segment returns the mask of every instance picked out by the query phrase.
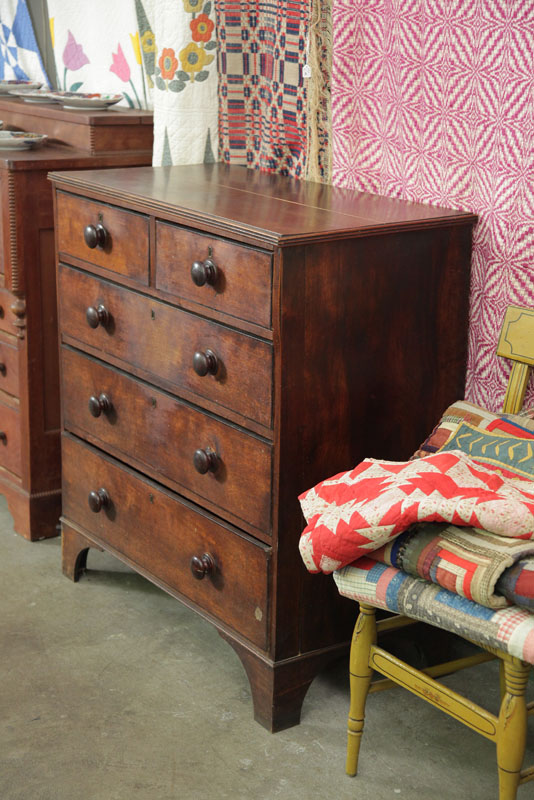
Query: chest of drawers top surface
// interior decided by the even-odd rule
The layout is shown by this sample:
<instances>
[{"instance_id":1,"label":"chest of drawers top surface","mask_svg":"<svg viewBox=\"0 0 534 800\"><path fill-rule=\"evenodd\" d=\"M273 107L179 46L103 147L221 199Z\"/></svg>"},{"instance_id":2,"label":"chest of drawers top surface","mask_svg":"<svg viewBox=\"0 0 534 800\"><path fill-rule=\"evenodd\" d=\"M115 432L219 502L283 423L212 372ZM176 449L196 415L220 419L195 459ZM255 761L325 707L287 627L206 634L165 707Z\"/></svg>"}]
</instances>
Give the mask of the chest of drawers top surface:
<instances>
[{"instance_id":1,"label":"chest of drawers top surface","mask_svg":"<svg viewBox=\"0 0 534 800\"><path fill-rule=\"evenodd\" d=\"M79 173L53 173L50 177L65 188L109 198L116 203L134 204L161 214L173 214L175 218L207 228L210 224L222 227L231 234L248 233L267 245L288 245L321 238L340 238L364 235L374 230L414 229L474 221L475 217L466 213L308 182L300 182L237 167L216 164L178 167L134 168L127 170L90 170Z\"/></svg>"}]
</instances>

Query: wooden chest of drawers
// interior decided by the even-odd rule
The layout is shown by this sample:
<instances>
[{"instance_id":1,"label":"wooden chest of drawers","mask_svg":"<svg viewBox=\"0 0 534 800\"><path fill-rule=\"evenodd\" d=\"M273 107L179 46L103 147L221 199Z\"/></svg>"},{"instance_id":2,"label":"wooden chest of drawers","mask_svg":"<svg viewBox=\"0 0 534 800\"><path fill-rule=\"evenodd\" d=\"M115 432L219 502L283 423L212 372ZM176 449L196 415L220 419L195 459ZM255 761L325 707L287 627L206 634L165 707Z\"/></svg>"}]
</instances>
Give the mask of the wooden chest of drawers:
<instances>
[{"instance_id":1,"label":"wooden chest of drawers","mask_svg":"<svg viewBox=\"0 0 534 800\"><path fill-rule=\"evenodd\" d=\"M256 719L274 731L297 723L306 689L319 669L347 646L353 620L353 607L338 596L331 577L307 575L297 549L303 523L297 496L314 483L369 456L403 460L417 445L448 402L463 394L466 353L471 230L474 216L264 175L244 169L210 166L58 173L51 176L55 185L63 415L63 570L76 581L91 547L105 548L213 622L238 653L250 678Z\"/></svg>"},{"instance_id":2,"label":"wooden chest of drawers","mask_svg":"<svg viewBox=\"0 0 534 800\"><path fill-rule=\"evenodd\" d=\"M40 149L25 151L2 151L0 158L0 492L6 496L17 532L29 539L35 540L57 535L61 506L59 385L55 280L54 225L52 186L46 177L50 170L150 164L152 156L151 140L152 134L151 116L147 111L136 114L117 112L109 118L105 112L86 114L47 105L31 106L20 99L0 97L0 115L5 127L43 132L67 142L87 146L85 150L50 142ZM110 129L119 134L121 150L105 150L111 139Z\"/></svg>"}]
</instances>

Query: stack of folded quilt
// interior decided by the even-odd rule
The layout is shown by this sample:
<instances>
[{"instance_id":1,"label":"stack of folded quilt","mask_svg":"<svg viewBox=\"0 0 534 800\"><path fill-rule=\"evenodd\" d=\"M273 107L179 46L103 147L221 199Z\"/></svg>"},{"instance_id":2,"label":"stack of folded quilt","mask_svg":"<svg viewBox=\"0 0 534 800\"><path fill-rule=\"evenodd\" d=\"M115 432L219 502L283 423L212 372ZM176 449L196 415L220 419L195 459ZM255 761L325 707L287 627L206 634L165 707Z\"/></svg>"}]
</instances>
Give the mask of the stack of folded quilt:
<instances>
[{"instance_id":1,"label":"stack of folded quilt","mask_svg":"<svg viewBox=\"0 0 534 800\"><path fill-rule=\"evenodd\" d=\"M534 663L534 414L533 410L517 415L491 413L465 400L450 406L430 436L408 462L400 463L367 459L353 469L323 481L299 497L307 524L299 543L302 559L310 572L332 572L341 595L433 624Z\"/></svg>"}]
</instances>

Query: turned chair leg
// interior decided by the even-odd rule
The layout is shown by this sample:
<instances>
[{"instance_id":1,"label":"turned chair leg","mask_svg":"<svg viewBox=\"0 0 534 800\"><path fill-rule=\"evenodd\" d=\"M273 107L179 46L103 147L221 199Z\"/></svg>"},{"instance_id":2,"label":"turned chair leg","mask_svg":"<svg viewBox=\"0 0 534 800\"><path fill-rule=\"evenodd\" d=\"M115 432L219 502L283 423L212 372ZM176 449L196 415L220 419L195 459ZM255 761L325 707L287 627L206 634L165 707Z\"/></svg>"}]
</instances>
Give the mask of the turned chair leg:
<instances>
[{"instance_id":1,"label":"turned chair leg","mask_svg":"<svg viewBox=\"0 0 534 800\"><path fill-rule=\"evenodd\" d=\"M348 731L346 771L348 775L357 775L359 751L364 726L365 706L373 669L369 666L370 648L376 641L377 636L376 627L375 608L360 603L360 612L354 630L350 654L350 706L348 722Z\"/></svg>"},{"instance_id":2,"label":"turned chair leg","mask_svg":"<svg viewBox=\"0 0 534 800\"><path fill-rule=\"evenodd\" d=\"M499 776L499 800L516 800L517 789L519 784L520 774L526 747L527 731L527 708L525 698L525 692L530 670L530 666L515 658L504 660L504 674L505 692L501 705L499 717L497 743L497 760Z\"/></svg>"}]
</instances>

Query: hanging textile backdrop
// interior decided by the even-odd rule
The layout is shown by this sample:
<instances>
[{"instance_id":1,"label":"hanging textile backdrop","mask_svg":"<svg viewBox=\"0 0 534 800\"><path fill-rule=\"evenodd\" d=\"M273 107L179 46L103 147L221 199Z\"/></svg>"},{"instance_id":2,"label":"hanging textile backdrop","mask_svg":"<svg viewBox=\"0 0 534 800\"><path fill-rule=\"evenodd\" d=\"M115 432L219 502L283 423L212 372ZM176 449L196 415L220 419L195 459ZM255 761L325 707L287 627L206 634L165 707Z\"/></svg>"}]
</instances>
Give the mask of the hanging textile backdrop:
<instances>
[{"instance_id":1,"label":"hanging textile backdrop","mask_svg":"<svg viewBox=\"0 0 534 800\"><path fill-rule=\"evenodd\" d=\"M520 0L382 0L336 0L333 12L333 41L332 107L333 125L333 181L336 185L476 212L480 219L474 237L469 354L466 396L495 410L501 406L509 367L494 355L499 329L507 303L532 305L534 301L534 175L532 65L534 46L534 5Z\"/></svg>"},{"instance_id":2,"label":"hanging textile backdrop","mask_svg":"<svg viewBox=\"0 0 534 800\"><path fill-rule=\"evenodd\" d=\"M148 69L152 69L154 112L154 165L187 164L216 161L218 141L217 72L214 12L211 0L143 0L147 18L151 20L157 49L153 63Z\"/></svg>"},{"instance_id":3,"label":"hanging textile backdrop","mask_svg":"<svg viewBox=\"0 0 534 800\"><path fill-rule=\"evenodd\" d=\"M13 79L41 81L45 87L49 85L35 36L27 5L26 0L1 0L0 19L0 79L7 80Z\"/></svg>"},{"instance_id":4,"label":"hanging textile backdrop","mask_svg":"<svg viewBox=\"0 0 534 800\"><path fill-rule=\"evenodd\" d=\"M309 24L311 0L252 0L238 3L234 0L215 0L220 43L219 82L219 119L220 157L224 162L304 177L307 137L305 78L302 73L306 58L306 40Z\"/></svg>"},{"instance_id":5,"label":"hanging textile backdrop","mask_svg":"<svg viewBox=\"0 0 534 800\"><path fill-rule=\"evenodd\" d=\"M154 110L154 165L197 163L214 160L217 152L217 80L214 11L210 0L95 0L89 5L66 3L62 0L48 0L52 36L60 89L66 90L123 93L125 98L121 105Z\"/></svg>"},{"instance_id":6,"label":"hanging textile backdrop","mask_svg":"<svg viewBox=\"0 0 534 800\"><path fill-rule=\"evenodd\" d=\"M58 90L120 94L124 95L121 106L149 109L150 105L140 48L153 45L153 41L140 41L134 0L92 0L90 5L62 0L48 0L51 33L58 80Z\"/></svg>"}]
</instances>

